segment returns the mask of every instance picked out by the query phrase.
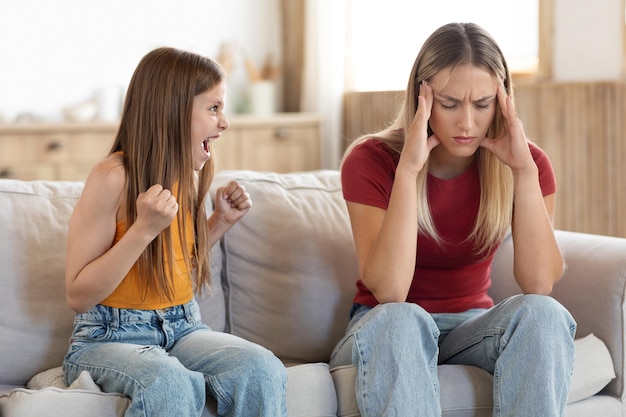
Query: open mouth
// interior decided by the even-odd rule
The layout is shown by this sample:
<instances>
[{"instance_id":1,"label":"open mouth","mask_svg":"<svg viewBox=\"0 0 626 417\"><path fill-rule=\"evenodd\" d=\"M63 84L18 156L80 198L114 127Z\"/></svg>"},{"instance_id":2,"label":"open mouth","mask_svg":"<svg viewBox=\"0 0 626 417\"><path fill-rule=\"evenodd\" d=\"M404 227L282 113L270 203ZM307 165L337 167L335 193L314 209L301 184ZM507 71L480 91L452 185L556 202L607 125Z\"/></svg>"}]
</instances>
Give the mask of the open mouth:
<instances>
[{"instance_id":1,"label":"open mouth","mask_svg":"<svg viewBox=\"0 0 626 417\"><path fill-rule=\"evenodd\" d=\"M202 146L205 153L209 153L210 151L211 144L216 140L217 140L217 137L212 137L207 139L202 142Z\"/></svg>"}]
</instances>

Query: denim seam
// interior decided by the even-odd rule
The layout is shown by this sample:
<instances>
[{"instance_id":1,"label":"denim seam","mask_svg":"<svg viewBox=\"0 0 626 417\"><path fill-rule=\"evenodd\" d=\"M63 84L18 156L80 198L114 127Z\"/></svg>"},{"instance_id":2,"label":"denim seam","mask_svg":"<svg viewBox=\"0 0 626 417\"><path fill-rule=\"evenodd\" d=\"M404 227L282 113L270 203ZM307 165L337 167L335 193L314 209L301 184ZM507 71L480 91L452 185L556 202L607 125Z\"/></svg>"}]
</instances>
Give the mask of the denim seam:
<instances>
[{"instance_id":1,"label":"denim seam","mask_svg":"<svg viewBox=\"0 0 626 417\"><path fill-rule=\"evenodd\" d=\"M218 380L215 376L210 375L206 375L205 377L208 384L215 396L217 400L221 400L225 403L230 407L234 405L230 398L222 388Z\"/></svg>"},{"instance_id":2,"label":"denim seam","mask_svg":"<svg viewBox=\"0 0 626 417\"><path fill-rule=\"evenodd\" d=\"M363 399L359 405L359 409L360 409L363 416L369 416L369 410L362 410L363 404L366 404L365 397L364 393L367 392L365 387L365 383L367 375L364 370L365 368L365 362L363 359L363 352L360 348L358 337L356 331L353 335L353 348L355 352L358 352L358 360L357 373L358 371L357 379L355 385L355 391L360 391L356 389L357 385L359 386L361 395L363 396ZM353 356L353 363L355 362Z\"/></svg>"},{"instance_id":3,"label":"denim seam","mask_svg":"<svg viewBox=\"0 0 626 417\"><path fill-rule=\"evenodd\" d=\"M504 339L504 336L506 332L506 329L500 328L495 328L493 329L487 329L479 333L473 338L463 341L452 346L452 349L448 349L455 353L449 356L452 357L465 350L479 343L487 338L500 336L501 343ZM497 351L501 351L503 346L504 346L508 343L506 341L500 344Z\"/></svg>"}]
</instances>

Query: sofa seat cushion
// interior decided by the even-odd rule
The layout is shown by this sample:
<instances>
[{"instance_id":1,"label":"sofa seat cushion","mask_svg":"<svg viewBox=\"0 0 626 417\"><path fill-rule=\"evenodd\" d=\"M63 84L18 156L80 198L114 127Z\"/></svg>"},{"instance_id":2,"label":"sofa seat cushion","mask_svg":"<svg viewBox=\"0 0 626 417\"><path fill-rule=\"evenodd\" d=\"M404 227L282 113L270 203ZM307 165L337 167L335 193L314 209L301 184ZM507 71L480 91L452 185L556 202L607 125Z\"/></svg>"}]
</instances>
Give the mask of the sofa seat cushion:
<instances>
[{"instance_id":1,"label":"sofa seat cushion","mask_svg":"<svg viewBox=\"0 0 626 417\"><path fill-rule=\"evenodd\" d=\"M27 388L18 388L0 395L0 415L4 417L22 417L26 416L77 417L91 416L96 417L114 417L123 416L130 403L129 399L121 394L111 393L103 393L93 381L87 372L81 373L79 377L70 387L66 387L63 381L63 373L60 367L40 373L30 380Z\"/></svg>"},{"instance_id":2,"label":"sofa seat cushion","mask_svg":"<svg viewBox=\"0 0 626 417\"><path fill-rule=\"evenodd\" d=\"M337 397L333 382L327 363L308 363L287 367L287 405L289 417L326 417L337 416Z\"/></svg>"},{"instance_id":3,"label":"sofa seat cushion","mask_svg":"<svg viewBox=\"0 0 626 417\"><path fill-rule=\"evenodd\" d=\"M440 384L440 393L443 417L492 417L493 397L493 377L486 371L472 366L456 365L439 365L438 369ZM591 334L575 340L576 358L568 402L570 404L586 399L600 392L615 376L612 359L606 346L600 339ZM355 391L356 370L355 366L344 366L331 369L331 374L336 387L338 400L338 417L355 417L360 416L356 400Z\"/></svg>"},{"instance_id":4,"label":"sofa seat cushion","mask_svg":"<svg viewBox=\"0 0 626 417\"><path fill-rule=\"evenodd\" d=\"M48 388L40 390L16 389L6 394L0 395L0 414L4 417L43 416L56 417L82 417L86 416L97 417L110 417L123 416L128 404L128 399L122 395L97 392L86 390L65 390L57 388Z\"/></svg>"}]
</instances>

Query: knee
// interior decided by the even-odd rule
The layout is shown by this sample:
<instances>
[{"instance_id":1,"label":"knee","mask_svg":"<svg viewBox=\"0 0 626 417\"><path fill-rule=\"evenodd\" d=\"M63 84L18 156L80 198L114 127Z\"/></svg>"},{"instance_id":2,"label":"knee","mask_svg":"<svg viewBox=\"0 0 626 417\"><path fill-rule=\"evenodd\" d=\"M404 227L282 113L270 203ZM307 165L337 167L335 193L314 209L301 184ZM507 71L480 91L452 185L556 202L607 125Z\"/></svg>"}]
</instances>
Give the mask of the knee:
<instances>
[{"instance_id":1,"label":"knee","mask_svg":"<svg viewBox=\"0 0 626 417\"><path fill-rule=\"evenodd\" d=\"M420 328L427 328L434 332L438 331L435 323L431 316L428 312L418 305L413 303L403 302L405 303L387 303L378 305L370 312L377 317L378 321L382 322L388 329L399 329L404 332L409 328L417 325Z\"/></svg>"},{"instance_id":2,"label":"knee","mask_svg":"<svg viewBox=\"0 0 626 417\"><path fill-rule=\"evenodd\" d=\"M436 344L439 336L439 330L430 314L417 304L411 303L385 303L377 306L364 315L359 324L355 329L361 338L367 339L372 345L381 342L387 345L390 340L394 346L411 345Z\"/></svg>"},{"instance_id":3,"label":"knee","mask_svg":"<svg viewBox=\"0 0 626 417\"><path fill-rule=\"evenodd\" d=\"M176 393L185 392L197 397L202 397L205 393L205 385L203 375L185 368L177 359L168 357L164 360L144 363L145 374L142 377L140 382L144 389L167 394L170 390L176 397Z\"/></svg>"},{"instance_id":4,"label":"knee","mask_svg":"<svg viewBox=\"0 0 626 417\"><path fill-rule=\"evenodd\" d=\"M275 385L284 387L286 385L287 377L286 369L283 363L270 351L260 346L252 346L248 349L242 351L238 360L239 366L247 376L248 381L258 381L260 385L265 385L269 382L274 382Z\"/></svg>"},{"instance_id":5,"label":"knee","mask_svg":"<svg viewBox=\"0 0 626 417\"><path fill-rule=\"evenodd\" d=\"M576 323L573 317L565 307L552 297L548 296L530 294L513 297L512 300L518 310L521 312L524 319L529 325L534 326L539 332L542 328L551 331L563 331L567 332L573 337L576 330Z\"/></svg>"},{"instance_id":6,"label":"knee","mask_svg":"<svg viewBox=\"0 0 626 417\"><path fill-rule=\"evenodd\" d=\"M136 376L132 395L133 403L137 402L145 407L146 415L198 415L204 409L206 394L206 384L202 374L188 370L175 359L158 354L155 360L147 360L142 362L142 374ZM145 352L146 357L151 352Z\"/></svg>"}]
</instances>

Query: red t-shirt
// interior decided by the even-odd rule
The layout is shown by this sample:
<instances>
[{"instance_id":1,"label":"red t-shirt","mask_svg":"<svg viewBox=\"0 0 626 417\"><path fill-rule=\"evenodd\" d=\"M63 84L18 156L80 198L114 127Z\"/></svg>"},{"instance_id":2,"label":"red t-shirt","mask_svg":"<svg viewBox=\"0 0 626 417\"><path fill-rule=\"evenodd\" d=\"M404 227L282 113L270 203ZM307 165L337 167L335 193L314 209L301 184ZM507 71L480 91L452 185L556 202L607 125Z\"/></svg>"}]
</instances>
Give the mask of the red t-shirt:
<instances>
[{"instance_id":1,"label":"red t-shirt","mask_svg":"<svg viewBox=\"0 0 626 417\"><path fill-rule=\"evenodd\" d=\"M475 254L471 242L464 242L472 230L478 212L480 192L480 182L478 174L478 166L475 161L466 172L452 179L444 180L428 175L427 191L434 224L444 243L443 247L421 233L418 238L417 262L413 279L406 301L418 304L431 313L446 312L459 312L474 308L488 308L493 306L493 301L487 292L491 284L491 266L496 247L487 257ZM399 155L379 140L370 139L355 147L342 164L342 186L345 200L376 207L387 210ZM536 145L529 142L529 147L538 169L540 186L544 196L556 193L556 182L551 164L546 154ZM373 307L379 303L359 278L357 282L357 293L353 302Z\"/></svg>"}]
</instances>

